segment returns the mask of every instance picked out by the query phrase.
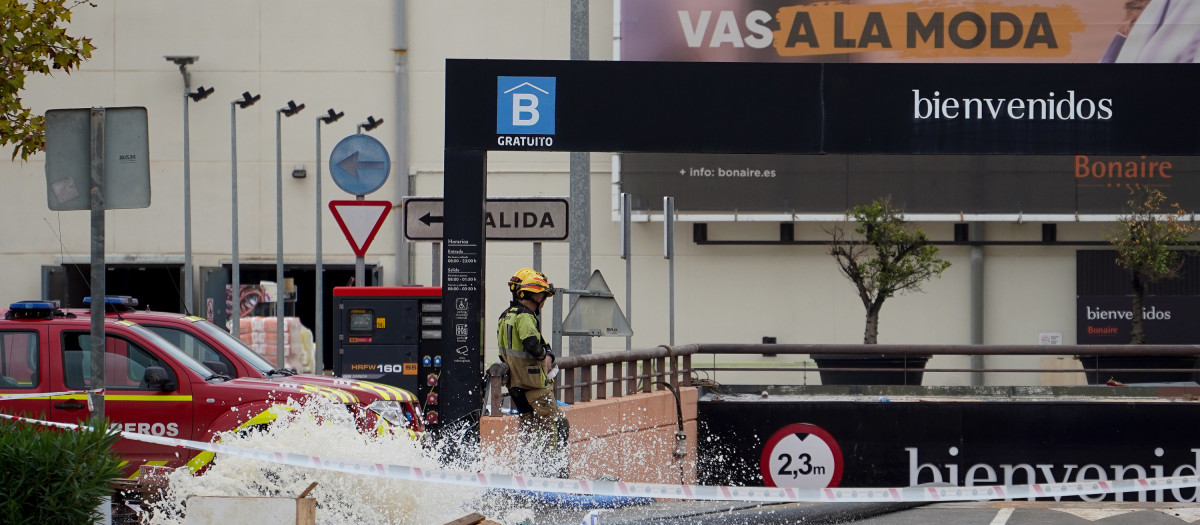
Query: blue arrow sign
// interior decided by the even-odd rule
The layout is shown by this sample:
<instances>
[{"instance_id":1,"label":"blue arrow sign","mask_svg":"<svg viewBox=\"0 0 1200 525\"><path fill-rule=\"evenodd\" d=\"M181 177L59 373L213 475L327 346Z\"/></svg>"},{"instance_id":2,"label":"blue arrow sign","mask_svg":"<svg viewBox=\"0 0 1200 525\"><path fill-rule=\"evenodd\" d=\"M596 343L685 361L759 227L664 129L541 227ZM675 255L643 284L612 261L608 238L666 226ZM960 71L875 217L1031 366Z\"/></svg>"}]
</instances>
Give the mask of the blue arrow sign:
<instances>
[{"instance_id":1,"label":"blue arrow sign","mask_svg":"<svg viewBox=\"0 0 1200 525\"><path fill-rule=\"evenodd\" d=\"M388 169L386 161L367 161L359 159L360 151L355 151L336 165L340 169L344 170L355 178L360 178L359 169L361 168L365 170Z\"/></svg>"},{"instance_id":2,"label":"blue arrow sign","mask_svg":"<svg viewBox=\"0 0 1200 525\"><path fill-rule=\"evenodd\" d=\"M355 195L365 195L376 191L386 182L390 169L390 157L385 147L373 136L362 134L356 134L344 138L332 149L330 156L330 173L336 185L348 193Z\"/></svg>"}]
</instances>

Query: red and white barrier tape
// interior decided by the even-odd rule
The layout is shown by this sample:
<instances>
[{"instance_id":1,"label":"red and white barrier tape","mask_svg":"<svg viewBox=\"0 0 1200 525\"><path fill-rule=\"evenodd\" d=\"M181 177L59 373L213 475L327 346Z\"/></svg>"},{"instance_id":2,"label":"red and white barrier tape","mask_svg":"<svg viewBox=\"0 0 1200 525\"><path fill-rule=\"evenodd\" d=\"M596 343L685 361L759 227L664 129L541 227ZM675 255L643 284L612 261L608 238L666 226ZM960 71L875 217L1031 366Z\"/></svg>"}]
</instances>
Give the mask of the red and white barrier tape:
<instances>
[{"instance_id":1,"label":"red and white barrier tape","mask_svg":"<svg viewBox=\"0 0 1200 525\"><path fill-rule=\"evenodd\" d=\"M150 443L205 451L294 466L412 481L420 481L490 489L524 490L585 495L722 501L779 502L941 502L1054 498L1129 492L1171 490L1200 487L1200 476L1183 476L1105 481L1087 481L1006 486L884 487L869 488L859 487L809 489L791 488L681 485L545 478L453 471L377 463L369 464L277 451L263 451L233 446L118 431L124 438ZM72 424L50 422L0 414L2 418L68 429L87 428Z\"/></svg>"}]
</instances>

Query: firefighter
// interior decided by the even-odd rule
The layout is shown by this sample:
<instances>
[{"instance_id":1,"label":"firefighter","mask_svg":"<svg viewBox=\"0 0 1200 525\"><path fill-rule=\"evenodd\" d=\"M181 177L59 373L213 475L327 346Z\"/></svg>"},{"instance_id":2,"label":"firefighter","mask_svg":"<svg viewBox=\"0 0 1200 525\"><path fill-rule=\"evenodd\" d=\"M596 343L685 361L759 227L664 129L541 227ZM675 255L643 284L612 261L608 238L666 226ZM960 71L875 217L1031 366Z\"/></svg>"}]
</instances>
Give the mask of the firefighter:
<instances>
[{"instance_id":1,"label":"firefighter","mask_svg":"<svg viewBox=\"0 0 1200 525\"><path fill-rule=\"evenodd\" d=\"M539 475L569 476L566 456L569 427L567 419L558 406L553 390L553 377L557 372L550 346L544 341L540 327L540 312L545 301L555 293L544 274L529 268L523 268L515 273L508 283L512 296L510 306L500 317L498 327L499 356L508 368L507 386L513 405L519 414L522 445L533 453L543 452L548 456L537 470Z\"/></svg>"}]
</instances>

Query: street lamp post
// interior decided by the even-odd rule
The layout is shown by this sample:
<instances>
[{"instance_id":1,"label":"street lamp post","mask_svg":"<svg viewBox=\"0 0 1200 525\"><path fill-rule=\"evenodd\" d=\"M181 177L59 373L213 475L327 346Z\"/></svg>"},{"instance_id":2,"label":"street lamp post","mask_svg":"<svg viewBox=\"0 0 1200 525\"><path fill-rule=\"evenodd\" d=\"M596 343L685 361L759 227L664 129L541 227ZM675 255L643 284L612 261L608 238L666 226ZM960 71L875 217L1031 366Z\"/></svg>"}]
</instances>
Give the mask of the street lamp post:
<instances>
[{"instance_id":1,"label":"street lamp post","mask_svg":"<svg viewBox=\"0 0 1200 525\"><path fill-rule=\"evenodd\" d=\"M242 99L231 101L231 202L232 214L231 218L232 230L232 254L231 327L230 331L233 336L240 339L240 275L239 242L238 195L236 121L236 112L238 108L246 109L260 99L260 95L251 96L248 91L243 93Z\"/></svg>"},{"instance_id":2,"label":"street lamp post","mask_svg":"<svg viewBox=\"0 0 1200 525\"><path fill-rule=\"evenodd\" d=\"M277 337L276 345L277 351L277 369L281 370L285 368L284 349L285 308L283 299L285 291L284 280L283 247L283 215L281 133L281 116L290 117L300 112L306 106L302 104L297 105L294 101L289 100L286 107L276 110L276 178L277 188L276 197L277 215L276 219L277 225L276 289Z\"/></svg>"},{"instance_id":3,"label":"street lamp post","mask_svg":"<svg viewBox=\"0 0 1200 525\"><path fill-rule=\"evenodd\" d=\"M183 173L184 215L184 311L190 313L194 307L193 296L193 274L191 228L190 160L189 107L189 100L197 102L206 98L214 92L213 88L205 89L202 85L194 93L190 91L190 73L186 67L198 60L198 56L165 56L167 60L177 65L183 78L184 85L183 98Z\"/></svg>"},{"instance_id":4,"label":"street lamp post","mask_svg":"<svg viewBox=\"0 0 1200 525\"><path fill-rule=\"evenodd\" d=\"M322 172L321 123L330 124L340 119L345 113L336 111L330 107L327 114L316 118L316 181L315 185L316 201L316 243L315 247L316 255L316 276L315 337L317 348L315 354L315 371L320 374L323 370L323 351L322 347L324 342L323 313L324 286L323 281L322 238L323 210L322 201Z\"/></svg>"}]
</instances>

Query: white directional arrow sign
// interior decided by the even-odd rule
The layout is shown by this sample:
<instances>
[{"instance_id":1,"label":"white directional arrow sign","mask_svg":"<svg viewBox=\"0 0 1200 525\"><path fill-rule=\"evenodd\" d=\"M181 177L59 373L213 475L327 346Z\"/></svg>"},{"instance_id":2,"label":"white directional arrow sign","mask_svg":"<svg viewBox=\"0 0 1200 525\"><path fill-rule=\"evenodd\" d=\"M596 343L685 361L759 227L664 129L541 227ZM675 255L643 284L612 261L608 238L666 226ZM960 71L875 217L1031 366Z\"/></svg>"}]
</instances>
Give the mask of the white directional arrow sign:
<instances>
[{"instance_id":1,"label":"white directional arrow sign","mask_svg":"<svg viewBox=\"0 0 1200 525\"><path fill-rule=\"evenodd\" d=\"M366 161L359 158L360 152L354 151L343 160L336 164L337 167L346 171L355 177L360 177L359 172L360 168L365 169L385 169L387 165L387 161Z\"/></svg>"},{"instance_id":2,"label":"white directional arrow sign","mask_svg":"<svg viewBox=\"0 0 1200 525\"><path fill-rule=\"evenodd\" d=\"M556 197L503 197L485 199L485 235L487 240L520 241L562 241L568 239L568 199ZM442 240L445 214L443 197L409 197L404 200L404 236L410 240Z\"/></svg>"},{"instance_id":3,"label":"white directional arrow sign","mask_svg":"<svg viewBox=\"0 0 1200 525\"><path fill-rule=\"evenodd\" d=\"M339 200L329 202L329 207L338 224L341 228L357 257L364 257L366 252L392 207L391 201Z\"/></svg>"}]
</instances>

